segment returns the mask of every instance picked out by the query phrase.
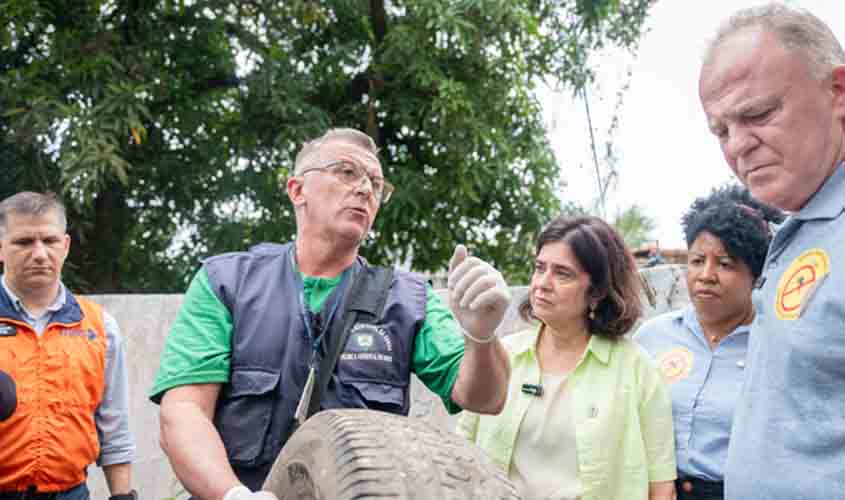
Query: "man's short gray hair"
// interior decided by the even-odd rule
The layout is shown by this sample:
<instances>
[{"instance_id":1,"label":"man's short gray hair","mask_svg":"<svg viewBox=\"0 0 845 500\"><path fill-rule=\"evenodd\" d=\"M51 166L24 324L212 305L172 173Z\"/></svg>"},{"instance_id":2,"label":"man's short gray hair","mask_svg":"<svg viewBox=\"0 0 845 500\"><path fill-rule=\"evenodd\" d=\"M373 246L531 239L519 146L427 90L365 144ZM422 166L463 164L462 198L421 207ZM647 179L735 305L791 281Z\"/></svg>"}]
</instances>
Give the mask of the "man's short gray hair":
<instances>
[{"instance_id":1,"label":"man's short gray hair","mask_svg":"<svg viewBox=\"0 0 845 500\"><path fill-rule=\"evenodd\" d=\"M306 142L298 154L295 161L294 173L298 173L307 161L308 158L318 152L321 147L328 143L338 142L345 143L360 147L372 154L374 157L378 158L378 147L372 138L363 132L350 128L335 128L329 130L321 136L315 139Z\"/></svg>"},{"instance_id":2,"label":"man's short gray hair","mask_svg":"<svg viewBox=\"0 0 845 500\"><path fill-rule=\"evenodd\" d=\"M7 228L8 220L8 215L12 213L20 215L38 216L55 211L59 223L63 232L66 232L67 226L66 210L64 205L57 195L51 192L43 193L24 191L15 194L3 200L0 204L0 235L4 234Z\"/></svg>"},{"instance_id":3,"label":"man's short gray hair","mask_svg":"<svg viewBox=\"0 0 845 500\"><path fill-rule=\"evenodd\" d=\"M710 64L714 52L720 44L732 35L745 29L758 27L775 35L786 49L804 51L810 60L810 69L817 78L822 79L827 77L834 67L845 63L845 52L831 29L820 19L805 9L797 8L778 3L771 3L739 10L721 24L716 35L709 43L706 50L704 60L705 65Z\"/></svg>"}]
</instances>

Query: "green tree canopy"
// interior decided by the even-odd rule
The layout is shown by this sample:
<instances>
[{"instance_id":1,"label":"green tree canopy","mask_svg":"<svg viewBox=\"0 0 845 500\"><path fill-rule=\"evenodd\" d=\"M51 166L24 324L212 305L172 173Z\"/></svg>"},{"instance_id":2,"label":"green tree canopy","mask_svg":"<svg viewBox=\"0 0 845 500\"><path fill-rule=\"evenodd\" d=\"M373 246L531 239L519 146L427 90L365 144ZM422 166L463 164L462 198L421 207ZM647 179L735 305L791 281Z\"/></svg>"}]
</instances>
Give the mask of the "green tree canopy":
<instances>
[{"instance_id":1,"label":"green tree canopy","mask_svg":"<svg viewBox=\"0 0 845 500\"><path fill-rule=\"evenodd\" d=\"M417 271L443 268L456 242L466 242L473 252L492 260L514 278L528 272L532 236L559 208L556 192L558 168L548 145L534 88L542 79L577 88L591 77L586 62L590 52L607 44L635 47L651 0L418 0L240 1L130 0L0 0L0 168L5 175L0 197L23 189L60 191L68 202L73 244L66 278L81 291L180 290L202 257L264 241L287 241L295 234L293 213L280 182L289 174L296 151L304 141L332 126L351 126L368 132L380 145L385 174L399 188L392 201L383 208L362 251L374 263L410 261Z\"/></svg>"},{"instance_id":2,"label":"green tree canopy","mask_svg":"<svg viewBox=\"0 0 845 500\"><path fill-rule=\"evenodd\" d=\"M637 249L652 238L651 235L656 227L656 223L654 219L645 213L640 205L634 204L618 212L613 222L613 225L622 237L630 249Z\"/></svg>"}]
</instances>

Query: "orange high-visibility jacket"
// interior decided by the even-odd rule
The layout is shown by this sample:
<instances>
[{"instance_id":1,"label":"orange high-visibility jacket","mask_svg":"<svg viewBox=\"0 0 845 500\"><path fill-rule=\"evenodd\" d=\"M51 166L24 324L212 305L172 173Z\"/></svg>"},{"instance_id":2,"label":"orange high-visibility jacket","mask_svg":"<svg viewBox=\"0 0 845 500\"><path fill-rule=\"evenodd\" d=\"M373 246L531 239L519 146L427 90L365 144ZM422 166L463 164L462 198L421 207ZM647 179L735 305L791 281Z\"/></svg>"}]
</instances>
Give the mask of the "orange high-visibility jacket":
<instances>
[{"instance_id":1,"label":"orange high-visibility jacket","mask_svg":"<svg viewBox=\"0 0 845 500\"><path fill-rule=\"evenodd\" d=\"M33 486L44 492L63 491L83 483L86 478L86 466L95 461L100 451L94 414L103 397L107 342L101 306L68 293L65 305L56 312L40 338L13 306L4 289L0 286L0 367L14 378L18 391L18 406L13 415L0 425L0 491L18 491Z\"/></svg>"}]
</instances>

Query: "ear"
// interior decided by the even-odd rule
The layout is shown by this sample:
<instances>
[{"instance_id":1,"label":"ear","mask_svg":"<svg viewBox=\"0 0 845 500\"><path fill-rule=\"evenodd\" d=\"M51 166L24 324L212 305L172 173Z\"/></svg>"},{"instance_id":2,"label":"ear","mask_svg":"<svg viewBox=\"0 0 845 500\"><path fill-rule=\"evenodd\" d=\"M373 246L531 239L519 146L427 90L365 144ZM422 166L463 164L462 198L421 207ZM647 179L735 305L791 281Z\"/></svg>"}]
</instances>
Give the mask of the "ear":
<instances>
[{"instance_id":1,"label":"ear","mask_svg":"<svg viewBox=\"0 0 845 500\"><path fill-rule=\"evenodd\" d=\"M287 179L286 186L287 194L295 208L305 204L305 199L303 191L304 185L302 177L293 176Z\"/></svg>"},{"instance_id":2,"label":"ear","mask_svg":"<svg viewBox=\"0 0 845 500\"><path fill-rule=\"evenodd\" d=\"M71 237L66 233L64 235L64 246L64 252L66 257L69 253L70 245L71 241Z\"/></svg>"},{"instance_id":3,"label":"ear","mask_svg":"<svg viewBox=\"0 0 845 500\"><path fill-rule=\"evenodd\" d=\"M598 290L591 285L589 292L588 291L589 302L591 306L595 306L597 308L600 303L605 299L606 293Z\"/></svg>"},{"instance_id":4,"label":"ear","mask_svg":"<svg viewBox=\"0 0 845 500\"><path fill-rule=\"evenodd\" d=\"M831 90L833 98L833 111L835 116L841 120L845 120L845 65L838 65L833 70L831 74L830 90Z\"/></svg>"}]
</instances>

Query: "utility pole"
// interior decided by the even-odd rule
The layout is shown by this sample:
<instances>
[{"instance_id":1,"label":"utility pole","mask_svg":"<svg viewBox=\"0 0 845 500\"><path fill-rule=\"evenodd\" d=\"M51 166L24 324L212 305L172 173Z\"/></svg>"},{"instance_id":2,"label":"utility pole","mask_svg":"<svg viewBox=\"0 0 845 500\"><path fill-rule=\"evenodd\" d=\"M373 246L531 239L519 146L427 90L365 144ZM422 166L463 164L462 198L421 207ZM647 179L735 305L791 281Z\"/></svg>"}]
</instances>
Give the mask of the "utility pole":
<instances>
[{"instance_id":1,"label":"utility pole","mask_svg":"<svg viewBox=\"0 0 845 500\"><path fill-rule=\"evenodd\" d=\"M589 103L585 84L581 91L582 99L584 103L588 125L591 149L595 171L596 178L598 189L598 207L599 215L602 219L606 219L606 208L605 203L606 185L602 180L599 162L596 149L594 133L591 118Z\"/></svg>"}]
</instances>

